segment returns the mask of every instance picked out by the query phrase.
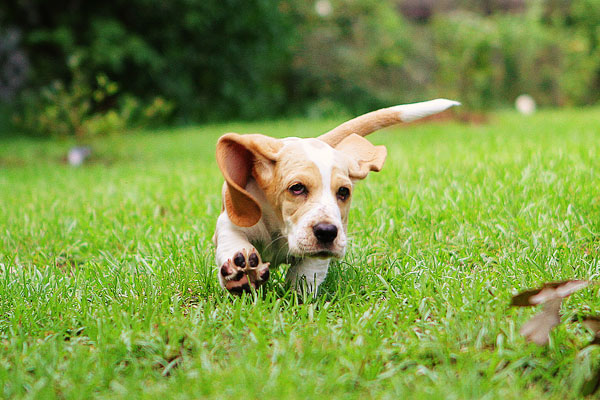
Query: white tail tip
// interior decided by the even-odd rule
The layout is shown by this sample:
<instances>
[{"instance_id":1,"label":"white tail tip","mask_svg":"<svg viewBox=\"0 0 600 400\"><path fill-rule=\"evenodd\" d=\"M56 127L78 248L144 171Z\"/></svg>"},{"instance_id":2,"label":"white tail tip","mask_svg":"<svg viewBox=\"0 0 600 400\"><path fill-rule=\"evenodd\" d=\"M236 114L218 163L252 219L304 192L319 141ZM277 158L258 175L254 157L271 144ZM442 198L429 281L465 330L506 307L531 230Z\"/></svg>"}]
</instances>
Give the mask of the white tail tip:
<instances>
[{"instance_id":1,"label":"white tail tip","mask_svg":"<svg viewBox=\"0 0 600 400\"><path fill-rule=\"evenodd\" d=\"M399 112L401 121L405 122L409 122L431 115L441 112L451 107L461 105L461 103L456 101L445 99L437 99L428 101L410 104L400 105L391 108Z\"/></svg>"}]
</instances>

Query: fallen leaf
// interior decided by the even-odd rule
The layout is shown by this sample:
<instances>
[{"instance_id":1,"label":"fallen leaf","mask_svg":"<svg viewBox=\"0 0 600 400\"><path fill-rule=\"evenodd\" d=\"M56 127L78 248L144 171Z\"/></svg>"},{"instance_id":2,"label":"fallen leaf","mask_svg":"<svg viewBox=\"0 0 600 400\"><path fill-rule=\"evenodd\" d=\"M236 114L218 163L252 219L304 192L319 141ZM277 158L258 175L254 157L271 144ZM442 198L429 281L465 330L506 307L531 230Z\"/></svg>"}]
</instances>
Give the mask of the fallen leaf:
<instances>
[{"instance_id":1,"label":"fallen leaf","mask_svg":"<svg viewBox=\"0 0 600 400\"><path fill-rule=\"evenodd\" d=\"M524 324L520 330L520 333L528 340L540 345L544 345L548 343L549 339L549 334L552 329L560 323L560 315L559 313L562 301L562 298L555 298L545 303L542 312L537 314Z\"/></svg>"},{"instance_id":2,"label":"fallen leaf","mask_svg":"<svg viewBox=\"0 0 600 400\"><path fill-rule=\"evenodd\" d=\"M583 318L582 323L590 330L594 333L594 337L588 345L600 345L600 316L587 316Z\"/></svg>"},{"instance_id":3,"label":"fallen leaf","mask_svg":"<svg viewBox=\"0 0 600 400\"><path fill-rule=\"evenodd\" d=\"M596 334L600 332L600 316L586 316L582 319L582 323L589 329L594 333Z\"/></svg>"},{"instance_id":4,"label":"fallen leaf","mask_svg":"<svg viewBox=\"0 0 600 400\"><path fill-rule=\"evenodd\" d=\"M525 291L513 296L511 306L533 306L545 303L557 299L561 299L569 296L573 293L595 282L584 280L568 280L570 281L553 282L544 284L544 286L540 288Z\"/></svg>"}]
</instances>

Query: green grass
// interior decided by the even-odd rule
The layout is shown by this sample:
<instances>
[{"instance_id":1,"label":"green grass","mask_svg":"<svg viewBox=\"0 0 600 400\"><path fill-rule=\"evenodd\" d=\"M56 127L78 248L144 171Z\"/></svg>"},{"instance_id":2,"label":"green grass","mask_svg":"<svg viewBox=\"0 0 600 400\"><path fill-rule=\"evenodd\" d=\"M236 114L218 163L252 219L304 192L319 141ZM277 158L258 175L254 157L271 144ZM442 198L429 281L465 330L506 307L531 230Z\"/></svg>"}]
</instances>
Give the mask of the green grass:
<instances>
[{"instance_id":1,"label":"green grass","mask_svg":"<svg viewBox=\"0 0 600 400\"><path fill-rule=\"evenodd\" d=\"M138 133L96 141L96 162L74 169L60 162L71 143L12 138L0 140L0 397L55 398L371 398L524 399L577 397L577 389L596 353L578 354L591 336L577 324L563 324L553 332L547 348L526 343L517 330L535 310L507 308L513 293L552 280L599 277L600 265L600 108L583 110L544 111L530 118L503 112L483 126L432 123L389 130L370 136L374 143L387 145L389 155L384 169L358 185L349 221L351 243L346 258L333 266L317 300L299 299L283 287L284 266L259 295L234 298L222 293L217 283L211 238L220 207L221 178L214 159L215 141L224 131L261 132L275 136L311 136L333 127L335 121L290 121L224 124ZM600 314L597 288L575 294L562 306L565 321L585 309Z\"/></svg>"}]
</instances>

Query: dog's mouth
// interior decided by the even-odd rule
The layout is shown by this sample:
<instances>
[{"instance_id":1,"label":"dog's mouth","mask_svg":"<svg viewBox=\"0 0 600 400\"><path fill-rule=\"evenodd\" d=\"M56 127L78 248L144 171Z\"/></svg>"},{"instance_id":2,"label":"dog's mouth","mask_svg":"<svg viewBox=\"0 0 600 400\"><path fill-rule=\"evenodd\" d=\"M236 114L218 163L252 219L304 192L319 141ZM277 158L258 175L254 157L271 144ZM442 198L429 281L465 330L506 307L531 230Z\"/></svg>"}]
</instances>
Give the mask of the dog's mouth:
<instances>
[{"instance_id":1,"label":"dog's mouth","mask_svg":"<svg viewBox=\"0 0 600 400\"><path fill-rule=\"evenodd\" d=\"M319 259L338 258L342 258L344 255L344 251L336 251L329 249L318 248L316 249L302 249L301 251L289 252L294 256L302 258L315 258Z\"/></svg>"},{"instance_id":2,"label":"dog's mouth","mask_svg":"<svg viewBox=\"0 0 600 400\"><path fill-rule=\"evenodd\" d=\"M341 255L339 252L335 252L331 250L325 249L321 249L319 250L305 253L304 256L307 257L323 259L332 258L339 258L343 257L343 251Z\"/></svg>"},{"instance_id":3,"label":"dog's mouth","mask_svg":"<svg viewBox=\"0 0 600 400\"><path fill-rule=\"evenodd\" d=\"M315 258L328 258L335 257L335 255L333 252L326 250L322 250L324 251L319 251L311 254L308 256Z\"/></svg>"},{"instance_id":4,"label":"dog's mouth","mask_svg":"<svg viewBox=\"0 0 600 400\"><path fill-rule=\"evenodd\" d=\"M336 240L330 243L318 243L315 237L308 236L307 238L303 237L299 239L293 238L289 242L289 254L296 257L305 258L325 259L332 258L342 258L345 254L345 238L336 239Z\"/></svg>"}]
</instances>

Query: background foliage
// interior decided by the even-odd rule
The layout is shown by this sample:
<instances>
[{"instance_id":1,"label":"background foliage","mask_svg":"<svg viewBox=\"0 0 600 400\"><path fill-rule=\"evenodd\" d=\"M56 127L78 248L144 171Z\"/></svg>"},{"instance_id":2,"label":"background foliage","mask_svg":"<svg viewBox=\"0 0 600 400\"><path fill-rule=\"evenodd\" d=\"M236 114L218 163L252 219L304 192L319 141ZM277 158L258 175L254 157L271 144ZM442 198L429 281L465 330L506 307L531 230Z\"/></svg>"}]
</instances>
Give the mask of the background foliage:
<instances>
[{"instance_id":1,"label":"background foliage","mask_svg":"<svg viewBox=\"0 0 600 400\"><path fill-rule=\"evenodd\" d=\"M407 0L324 0L314 1L278 0L176 0L165 2L142 0L104 2L31 0L4 2L0 5L0 98L4 120L13 115L19 129L40 134L61 136L114 131L126 126L152 123L264 118L288 114L316 116L364 112L374 108L438 96L458 98L471 108L480 109L510 105L519 94L529 93L542 105L579 105L597 102L600 90L600 3L594 0L539 1L509 0L472 1L468 0L421 1ZM118 89L104 93L100 101L91 94L101 89L98 79L113 82ZM75 122L65 122L64 114L80 113Z\"/></svg>"}]
</instances>

